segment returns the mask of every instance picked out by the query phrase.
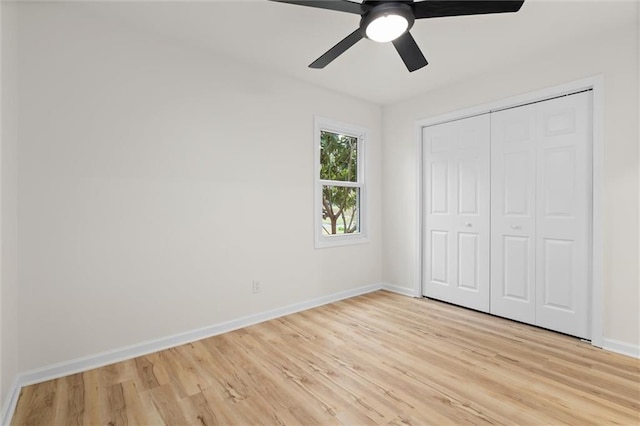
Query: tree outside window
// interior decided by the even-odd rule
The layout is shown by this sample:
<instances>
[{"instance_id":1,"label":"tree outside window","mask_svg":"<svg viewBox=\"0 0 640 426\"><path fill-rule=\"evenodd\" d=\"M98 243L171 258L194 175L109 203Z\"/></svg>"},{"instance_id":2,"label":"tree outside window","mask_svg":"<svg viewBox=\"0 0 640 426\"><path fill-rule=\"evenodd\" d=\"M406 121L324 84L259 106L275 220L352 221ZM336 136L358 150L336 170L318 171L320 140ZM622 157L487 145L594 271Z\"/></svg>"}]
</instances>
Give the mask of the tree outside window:
<instances>
[{"instance_id":1,"label":"tree outside window","mask_svg":"<svg viewBox=\"0 0 640 426\"><path fill-rule=\"evenodd\" d=\"M342 186L334 182L343 182L358 183L358 138L351 136L321 130L320 161L320 180L334 183L322 185L322 227L324 235L350 234L359 231L359 188Z\"/></svg>"},{"instance_id":2,"label":"tree outside window","mask_svg":"<svg viewBox=\"0 0 640 426\"><path fill-rule=\"evenodd\" d=\"M316 176L318 187L316 194L316 210L322 214L316 216L316 246L320 247L361 242L365 240L363 213L362 209L364 196L363 143L365 131L354 127L316 119Z\"/></svg>"}]
</instances>

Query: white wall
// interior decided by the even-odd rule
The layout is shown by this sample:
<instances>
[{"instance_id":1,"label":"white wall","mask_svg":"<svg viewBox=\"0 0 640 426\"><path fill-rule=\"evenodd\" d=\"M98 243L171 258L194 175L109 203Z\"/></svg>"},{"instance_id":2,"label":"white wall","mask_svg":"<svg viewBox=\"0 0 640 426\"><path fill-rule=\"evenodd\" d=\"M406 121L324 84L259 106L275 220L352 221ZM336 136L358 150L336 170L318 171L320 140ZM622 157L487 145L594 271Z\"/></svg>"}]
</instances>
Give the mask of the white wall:
<instances>
[{"instance_id":1,"label":"white wall","mask_svg":"<svg viewBox=\"0 0 640 426\"><path fill-rule=\"evenodd\" d=\"M1 194L0 201L0 316L0 404L8 400L10 388L18 372L18 354L17 350L18 326L17 309L18 297L17 264L17 159L16 151L17 135L16 101L17 97L16 44L17 17L15 4L2 1L0 5L0 187Z\"/></svg>"},{"instance_id":2,"label":"white wall","mask_svg":"<svg viewBox=\"0 0 640 426\"><path fill-rule=\"evenodd\" d=\"M638 262L638 233L639 223L638 192L638 50L637 27L628 26L567 46L557 46L555 51L544 52L525 63L515 63L510 66L449 87L445 87L408 101L383 108L383 240L383 281L411 289L416 288L416 248L419 232L416 226L417 177L415 121L433 116L557 85L602 73L605 79L605 263L604 337L637 347L639 343L640 309Z\"/></svg>"},{"instance_id":3,"label":"white wall","mask_svg":"<svg viewBox=\"0 0 640 426\"><path fill-rule=\"evenodd\" d=\"M93 17L90 4L21 4L19 19L19 276L20 372L221 322L381 281L380 169L381 107L235 63L211 53L142 33ZM313 119L314 113L370 129L367 149L370 223L368 244L318 250L313 248ZM262 281L262 294L254 295L250 290L253 278Z\"/></svg>"}]
</instances>

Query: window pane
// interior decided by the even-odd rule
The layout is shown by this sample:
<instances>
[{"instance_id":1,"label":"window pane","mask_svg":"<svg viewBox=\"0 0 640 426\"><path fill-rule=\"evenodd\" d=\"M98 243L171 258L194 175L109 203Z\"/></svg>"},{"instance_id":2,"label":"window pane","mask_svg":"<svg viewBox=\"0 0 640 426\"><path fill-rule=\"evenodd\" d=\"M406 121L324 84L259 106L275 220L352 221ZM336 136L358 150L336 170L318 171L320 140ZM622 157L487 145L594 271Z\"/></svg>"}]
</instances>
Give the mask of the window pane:
<instances>
[{"instance_id":1,"label":"window pane","mask_svg":"<svg viewBox=\"0 0 640 426\"><path fill-rule=\"evenodd\" d=\"M321 131L320 163L321 167L320 172L320 179L327 180L357 182L357 144L359 138L325 131Z\"/></svg>"},{"instance_id":2,"label":"window pane","mask_svg":"<svg viewBox=\"0 0 640 426\"><path fill-rule=\"evenodd\" d=\"M323 202L322 219L323 235L351 234L360 232L360 188L346 187L323 185L322 191L323 195L322 204Z\"/></svg>"}]
</instances>

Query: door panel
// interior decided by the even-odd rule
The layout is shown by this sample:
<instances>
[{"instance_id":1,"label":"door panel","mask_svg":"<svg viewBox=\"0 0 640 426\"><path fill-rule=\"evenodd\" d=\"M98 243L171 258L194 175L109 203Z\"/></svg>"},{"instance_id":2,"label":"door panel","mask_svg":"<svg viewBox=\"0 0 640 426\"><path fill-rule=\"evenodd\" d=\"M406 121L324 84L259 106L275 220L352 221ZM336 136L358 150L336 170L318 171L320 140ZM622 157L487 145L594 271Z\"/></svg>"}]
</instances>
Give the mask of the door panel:
<instances>
[{"instance_id":1,"label":"door panel","mask_svg":"<svg viewBox=\"0 0 640 426\"><path fill-rule=\"evenodd\" d=\"M543 280L544 290L544 300L541 302L544 307L564 310L573 313L575 309L573 301L572 289L574 286L574 242L570 241L550 239L545 239L543 248L544 256L541 267L544 272Z\"/></svg>"},{"instance_id":2,"label":"door panel","mask_svg":"<svg viewBox=\"0 0 640 426\"><path fill-rule=\"evenodd\" d=\"M492 165L491 176L491 313L531 324L535 324L535 251L534 246L536 228L535 213L536 121L534 104L523 107L492 113L492 129L491 152Z\"/></svg>"},{"instance_id":3,"label":"door panel","mask_svg":"<svg viewBox=\"0 0 640 426\"><path fill-rule=\"evenodd\" d=\"M460 162L459 165L458 188L459 210L459 215L473 215L477 216L479 213L478 209L479 187L479 172L478 168L482 166L476 158L471 160L465 160Z\"/></svg>"},{"instance_id":4,"label":"door panel","mask_svg":"<svg viewBox=\"0 0 640 426\"><path fill-rule=\"evenodd\" d=\"M431 210L432 214L448 214L448 190L449 192L448 166L447 162L433 162L431 165Z\"/></svg>"},{"instance_id":5,"label":"door panel","mask_svg":"<svg viewBox=\"0 0 640 426\"><path fill-rule=\"evenodd\" d=\"M444 231L431 231L431 282L438 284L445 285L445 286L449 284L448 275L448 245L448 232Z\"/></svg>"},{"instance_id":6,"label":"door panel","mask_svg":"<svg viewBox=\"0 0 640 426\"><path fill-rule=\"evenodd\" d=\"M502 154L504 176L502 182L504 190L503 196L504 198L504 207L503 214L506 216L515 216L513 215L528 216L531 214L530 207L530 202L531 196L530 191L532 172L530 165L533 154L528 150L523 151L507 152Z\"/></svg>"},{"instance_id":7,"label":"door panel","mask_svg":"<svg viewBox=\"0 0 640 426\"><path fill-rule=\"evenodd\" d=\"M545 216L550 217L555 216L574 217L574 212L576 208L576 191L577 187L576 176L576 152L575 148L571 146L567 147L545 149L544 154L543 161L541 165L542 169L544 185Z\"/></svg>"},{"instance_id":8,"label":"door panel","mask_svg":"<svg viewBox=\"0 0 640 426\"><path fill-rule=\"evenodd\" d=\"M458 287L470 290L477 291L479 290L479 270L478 235L470 233L458 233Z\"/></svg>"},{"instance_id":9,"label":"door panel","mask_svg":"<svg viewBox=\"0 0 640 426\"><path fill-rule=\"evenodd\" d=\"M504 236L502 245L503 249L503 255L502 264L503 270L501 276L504 283L502 297L508 299L514 299L520 302L528 302L531 298L531 269L529 268L531 255L530 245L530 239L527 237Z\"/></svg>"},{"instance_id":10,"label":"door panel","mask_svg":"<svg viewBox=\"0 0 640 426\"><path fill-rule=\"evenodd\" d=\"M538 212L536 242L537 259L536 288L537 293L536 324L582 338L590 338L590 294L591 290L590 271L591 175L591 118L590 113L591 91L537 103L539 120L538 163L537 185L543 190L538 191L536 203Z\"/></svg>"},{"instance_id":11,"label":"door panel","mask_svg":"<svg viewBox=\"0 0 640 426\"><path fill-rule=\"evenodd\" d=\"M488 114L430 127L423 129L424 198L425 202L424 236L423 295L487 312L489 307L489 152L490 120Z\"/></svg>"}]
</instances>

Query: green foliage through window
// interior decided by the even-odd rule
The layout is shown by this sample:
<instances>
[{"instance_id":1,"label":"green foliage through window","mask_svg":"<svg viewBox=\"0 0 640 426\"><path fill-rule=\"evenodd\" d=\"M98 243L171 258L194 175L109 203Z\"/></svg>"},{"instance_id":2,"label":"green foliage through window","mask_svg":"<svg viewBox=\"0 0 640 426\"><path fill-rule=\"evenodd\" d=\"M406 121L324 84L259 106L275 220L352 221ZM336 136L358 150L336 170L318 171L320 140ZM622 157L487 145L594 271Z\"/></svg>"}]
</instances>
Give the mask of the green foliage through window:
<instances>
[{"instance_id":1,"label":"green foliage through window","mask_svg":"<svg viewBox=\"0 0 640 426\"><path fill-rule=\"evenodd\" d=\"M321 133L320 162L321 166L320 175L320 179L325 180L357 182L357 145L358 139L354 137L323 131Z\"/></svg>"},{"instance_id":2,"label":"green foliage through window","mask_svg":"<svg viewBox=\"0 0 640 426\"><path fill-rule=\"evenodd\" d=\"M322 131L321 135L320 158L320 179L326 181L358 183L358 138L351 136ZM360 189L356 187L324 184L322 188L322 216L323 234L327 235L344 234L351 234L359 231L359 219Z\"/></svg>"}]
</instances>

